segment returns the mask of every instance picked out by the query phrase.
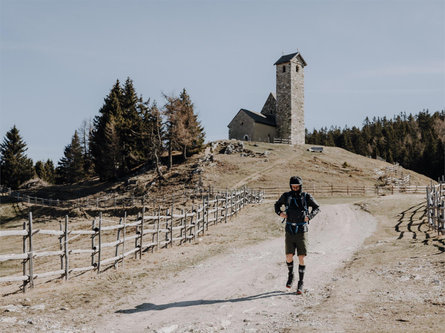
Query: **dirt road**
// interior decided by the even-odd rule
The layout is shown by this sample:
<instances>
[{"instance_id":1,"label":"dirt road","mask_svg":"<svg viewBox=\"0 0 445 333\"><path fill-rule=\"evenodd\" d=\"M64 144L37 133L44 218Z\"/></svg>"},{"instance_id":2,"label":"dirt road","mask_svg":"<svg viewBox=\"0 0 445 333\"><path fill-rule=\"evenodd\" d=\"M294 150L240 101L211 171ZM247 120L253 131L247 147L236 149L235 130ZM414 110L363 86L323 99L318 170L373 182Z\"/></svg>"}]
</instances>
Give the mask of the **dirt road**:
<instances>
[{"instance_id":1,"label":"dirt road","mask_svg":"<svg viewBox=\"0 0 445 333\"><path fill-rule=\"evenodd\" d=\"M47 283L43 282L25 294L17 293L7 294L8 287L0 290L4 296L0 298L0 332L7 332L188 332L293 332L301 330L307 332L442 332L445 322L445 238L428 228L425 213L425 200L423 195L396 195L376 198L332 198L323 200L321 213L310 224L310 253L306 260L307 270L305 278L306 293L301 297L287 291L284 285L288 274L284 260L283 227L271 208L272 201L249 206L227 223L211 226L204 236L186 244L145 254L141 260L127 260L125 269L109 270L100 274L85 274L66 281L57 280ZM359 208L354 201L373 215Z\"/></svg>"},{"instance_id":2,"label":"dirt road","mask_svg":"<svg viewBox=\"0 0 445 333\"><path fill-rule=\"evenodd\" d=\"M307 306L322 298L322 291L325 285L335 279L333 272L344 264L376 227L376 221L371 215L350 204L339 205L324 205L322 211L310 225L310 251L306 261L307 271L305 277L306 295L296 296L294 287L290 293L284 286L287 275L287 270L284 260L284 242L282 237L243 248L235 248L226 253L207 260L185 270L176 276L160 284L149 294L129 295L113 315L104 317L94 328L97 332L209 332L224 330L235 332L269 332L288 327L289 321Z\"/></svg>"}]
</instances>

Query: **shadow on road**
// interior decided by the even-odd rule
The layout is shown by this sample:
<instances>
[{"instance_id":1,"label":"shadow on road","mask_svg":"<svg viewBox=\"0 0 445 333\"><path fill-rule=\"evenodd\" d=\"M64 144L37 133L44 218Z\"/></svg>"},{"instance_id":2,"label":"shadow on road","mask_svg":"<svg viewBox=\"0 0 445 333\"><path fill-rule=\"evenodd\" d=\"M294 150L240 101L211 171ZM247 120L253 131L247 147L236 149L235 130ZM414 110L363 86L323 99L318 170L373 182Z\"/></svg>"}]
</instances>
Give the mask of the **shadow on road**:
<instances>
[{"instance_id":1,"label":"shadow on road","mask_svg":"<svg viewBox=\"0 0 445 333\"><path fill-rule=\"evenodd\" d=\"M163 304L143 303L139 305L132 309L117 310L115 313L120 313L129 314L147 311L157 311L164 310L177 307L177 308L194 306L201 305L209 305L223 303L232 303L248 301L278 296L291 296L295 297L295 293L286 292L282 291L273 291L250 296L231 299L221 300L202 300L204 299L196 300L175 302Z\"/></svg>"},{"instance_id":2,"label":"shadow on road","mask_svg":"<svg viewBox=\"0 0 445 333\"><path fill-rule=\"evenodd\" d=\"M419 204L414 206L413 206L402 212L398 214L398 223L394 227L395 231L399 233L397 240L404 238L406 233L411 233L412 239L417 240L417 234L416 230L423 233L425 237L422 241L423 245L427 245L431 244L439 250L439 254L445 252L445 241L438 236L432 237L430 233L433 232L430 228L426 222L426 201ZM418 228L412 228L416 226ZM422 226L424 230L422 230Z\"/></svg>"}]
</instances>

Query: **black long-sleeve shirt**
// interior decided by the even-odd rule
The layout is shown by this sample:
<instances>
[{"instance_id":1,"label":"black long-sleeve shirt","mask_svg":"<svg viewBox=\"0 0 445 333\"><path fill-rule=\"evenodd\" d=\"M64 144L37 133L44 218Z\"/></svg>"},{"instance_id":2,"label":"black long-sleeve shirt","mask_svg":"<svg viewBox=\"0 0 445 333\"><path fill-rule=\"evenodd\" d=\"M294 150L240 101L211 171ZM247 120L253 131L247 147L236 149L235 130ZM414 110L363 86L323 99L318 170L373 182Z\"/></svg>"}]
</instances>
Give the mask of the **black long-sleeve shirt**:
<instances>
[{"instance_id":1,"label":"black long-sleeve shirt","mask_svg":"<svg viewBox=\"0 0 445 333\"><path fill-rule=\"evenodd\" d=\"M280 198L276 202L274 207L275 211L278 215L281 213L281 206L286 205L287 222L294 223L303 223L306 216L308 216L310 220L317 214L319 213L319 205L313 197L309 193L303 192L290 191L282 194ZM312 209L309 213L309 206Z\"/></svg>"}]
</instances>

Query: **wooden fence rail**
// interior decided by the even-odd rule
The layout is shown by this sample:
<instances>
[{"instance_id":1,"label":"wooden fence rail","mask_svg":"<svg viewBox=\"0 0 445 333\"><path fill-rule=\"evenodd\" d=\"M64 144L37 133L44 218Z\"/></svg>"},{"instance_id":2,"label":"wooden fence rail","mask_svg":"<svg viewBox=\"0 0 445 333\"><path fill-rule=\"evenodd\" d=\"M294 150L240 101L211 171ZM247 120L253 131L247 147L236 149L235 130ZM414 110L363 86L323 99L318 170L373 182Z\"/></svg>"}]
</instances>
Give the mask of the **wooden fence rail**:
<instances>
[{"instance_id":1,"label":"wooden fence rail","mask_svg":"<svg viewBox=\"0 0 445 333\"><path fill-rule=\"evenodd\" d=\"M437 186L432 184L426 188L427 213L428 225L439 233L444 234L445 232L445 181L441 180Z\"/></svg>"},{"instance_id":2,"label":"wooden fence rail","mask_svg":"<svg viewBox=\"0 0 445 333\"><path fill-rule=\"evenodd\" d=\"M188 209L176 208L173 200L170 208L166 210L160 207L150 211L144 206L140 214L134 219L128 219L126 214L118 221L104 219L101 213L93 220L90 230L71 230L68 215L58 230L33 229L33 218L30 212L28 221L23 224L23 230L0 230L0 238L7 237L21 236L23 240L23 253L15 254L0 254L0 262L12 260L20 260L22 264L22 275L16 275L0 277L0 283L22 281L22 289L25 293L27 286L34 288L34 280L39 278L54 277L68 279L75 273L97 270L97 274L103 271L104 267L112 265L117 268L120 263L123 267L125 258L132 255L141 259L143 252L150 250L158 250L175 244L180 245L193 240L207 231L209 226L219 223L227 223L227 219L235 215L247 204L262 202L264 193L245 188L204 196L201 203ZM36 273L34 265L34 258L56 256L60 257L60 266L50 272ZM53 243L60 248L56 251L39 251L33 247L33 238L38 234L43 235L55 236L59 239ZM91 258L84 266L76 267L71 263L73 256L79 254L88 254ZM91 249L75 248L75 237L91 237Z\"/></svg>"},{"instance_id":3,"label":"wooden fence rail","mask_svg":"<svg viewBox=\"0 0 445 333\"><path fill-rule=\"evenodd\" d=\"M161 198L151 197L147 195L136 196L134 195L126 197L119 197L117 193L114 193L104 197L87 197L69 200L41 198L40 197L30 196L19 191L14 191L10 188L5 187L0 185L0 194L7 196L15 200L37 205L52 206L63 208L107 208L144 206L149 202L170 206L172 202L178 203L181 199L185 203L189 200L201 198L204 195L210 194L212 195L224 193L228 189L216 191L211 187L204 187L184 189L184 190L171 196Z\"/></svg>"},{"instance_id":4,"label":"wooden fence rail","mask_svg":"<svg viewBox=\"0 0 445 333\"><path fill-rule=\"evenodd\" d=\"M304 186L304 190L312 194L312 195L321 197L338 195L345 196L350 196L390 194L400 193L419 194L424 194L427 186L419 186L415 185L407 186L386 186L382 187L378 186L363 186L335 185L319 185L309 184ZM261 187L260 190L264 192L264 197L270 199L277 198L284 192L289 191L289 187Z\"/></svg>"}]
</instances>

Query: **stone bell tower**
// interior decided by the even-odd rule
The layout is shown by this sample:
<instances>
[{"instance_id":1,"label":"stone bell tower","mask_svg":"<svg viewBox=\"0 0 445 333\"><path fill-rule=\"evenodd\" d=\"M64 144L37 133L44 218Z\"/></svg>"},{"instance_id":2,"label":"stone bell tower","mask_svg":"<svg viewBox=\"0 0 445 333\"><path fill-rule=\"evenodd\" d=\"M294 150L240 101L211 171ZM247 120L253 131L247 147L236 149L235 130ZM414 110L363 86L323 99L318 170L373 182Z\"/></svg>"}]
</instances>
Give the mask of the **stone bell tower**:
<instances>
[{"instance_id":1,"label":"stone bell tower","mask_svg":"<svg viewBox=\"0 0 445 333\"><path fill-rule=\"evenodd\" d=\"M277 136L283 139L289 139L292 144L305 144L304 102L304 68L307 64L299 52L282 56L274 65L276 66L276 88L277 110L276 114L277 132Z\"/></svg>"}]
</instances>

